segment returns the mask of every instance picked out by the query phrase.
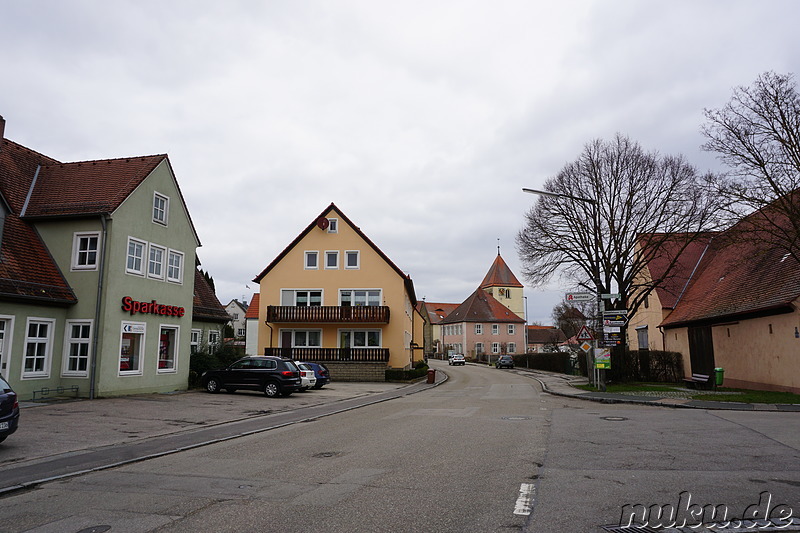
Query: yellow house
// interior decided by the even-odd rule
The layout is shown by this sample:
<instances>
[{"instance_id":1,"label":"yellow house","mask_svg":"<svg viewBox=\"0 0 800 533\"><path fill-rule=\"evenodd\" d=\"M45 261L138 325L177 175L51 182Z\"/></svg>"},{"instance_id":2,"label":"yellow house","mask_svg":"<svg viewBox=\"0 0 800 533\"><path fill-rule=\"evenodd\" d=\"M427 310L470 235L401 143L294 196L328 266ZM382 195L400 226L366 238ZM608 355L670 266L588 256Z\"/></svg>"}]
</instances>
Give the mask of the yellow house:
<instances>
[{"instance_id":1,"label":"yellow house","mask_svg":"<svg viewBox=\"0 0 800 533\"><path fill-rule=\"evenodd\" d=\"M260 301L258 311L258 353L288 357L303 361L324 363L338 381L384 381L386 368L407 369L423 358L423 318L417 310L417 302L412 279L402 271L354 224L332 203L305 228L253 281L260 284Z\"/></svg>"}]
</instances>

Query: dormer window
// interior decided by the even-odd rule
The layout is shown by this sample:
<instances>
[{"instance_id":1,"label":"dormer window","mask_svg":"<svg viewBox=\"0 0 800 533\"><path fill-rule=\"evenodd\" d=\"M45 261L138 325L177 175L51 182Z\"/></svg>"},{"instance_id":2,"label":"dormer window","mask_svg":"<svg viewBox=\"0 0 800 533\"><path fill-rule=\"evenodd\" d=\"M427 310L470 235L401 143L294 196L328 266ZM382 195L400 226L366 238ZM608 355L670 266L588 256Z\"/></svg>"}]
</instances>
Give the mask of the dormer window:
<instances>
[{"instance_id":1,"label":"dormer window","mask_svg":"<svg viewBox=\"0 0 800 533\"><path fill-rule=\"evenodd\" d=\"M166 226L168 222L169 198L156 192L154 193L153 212L153 222L155 222Z\"/></svg>"}]
</instances>

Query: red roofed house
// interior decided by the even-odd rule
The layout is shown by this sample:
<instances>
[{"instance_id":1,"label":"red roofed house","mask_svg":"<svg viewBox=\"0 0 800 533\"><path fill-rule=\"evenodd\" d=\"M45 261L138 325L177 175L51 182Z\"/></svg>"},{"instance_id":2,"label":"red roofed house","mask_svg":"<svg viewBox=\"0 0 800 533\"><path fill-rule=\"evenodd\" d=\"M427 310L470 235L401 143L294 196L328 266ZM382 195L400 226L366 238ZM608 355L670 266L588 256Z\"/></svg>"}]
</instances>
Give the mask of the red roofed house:
<instances>
[{"instance_id":1,"label":"red roofed house","mask_svg":"<svg viewBox=\"0 0 800 533\"><path fill-rule=\"evenodd\" d=\"M0 371L23 399L37 399L60 391L75 396L90 397L187 389L190 345L193 328L195 250L200 244L167 155L62 163L4 138L5 122L0 116Z\"/></svg>"},{"instance_id":2,"label":"red roofed house","mask_svg":"<svg viewBox=\"0 0 800 533\"><path fill-rule=\"evenodd\" d=\"M632 348L663 349L683 353L685 376L695 373L713 375L716 367L724 368L725 386L800 392L800 263L783 249L768 244L768 237L760 238L759 222L766 214L761 211L752 214L724 232L708 234L685 249L678 259L677 276L669 279L650 296L648 304L631 318L629 329L638 333L631 343ZM675 254L666 246L663 254L650 262L648 275L657 278Z\"/></svg>"},{"instance_id":3,"label":"red roofed house","mask_svg":"<svg viewBox=\"0 0 800 533\"><path fill-rule=\"evenodd\" d=\"M497 256L489 271L478 289L461 304L440 321L442 339L447 352L460 353L471 359L488 359L490 363L493 355L525 353L526 341L523 294L523 286L516 278L498 252Z\"/></svg>"},{"instance_id":4,"label":"red roofed house","mask_svg":"<svg viewBox=\"0 0 800 533\"><path fill-rule=\"evenodd\" d=\"M338 381L385 381L386 369L408 369L423 358L423 318L419 313L412 280L389 259L333 202L307 225L301 233L253 280L260 284L260 302L258 306L258 353L289 356L297 360L324 363Z\"/></svg>"},{"instance_id":5,"label":"red roofed house","mask_svg":"<svg viewBox=\"0 0 800 533\"><path fill-rule=\"evenodd\" d=\"M246 334L245 355L258 355L258 325L260 301L260 293L254 293L249 304L245 315L246 325Z\"/></svg>"},{"instance_id":6,"label":"red roofed house","mask_svg":"<svg viewBox=\"0 0 800 533\"><path fill-rule=\"evenodd\" d=\"M422 314L427 318L426 325L426 336L430 335L430 344L431 350L427 353L444 354L444 347L442 343L441 321L461 304L447 303L421 302L420 307Z\"/></svg>"}]
</instances>

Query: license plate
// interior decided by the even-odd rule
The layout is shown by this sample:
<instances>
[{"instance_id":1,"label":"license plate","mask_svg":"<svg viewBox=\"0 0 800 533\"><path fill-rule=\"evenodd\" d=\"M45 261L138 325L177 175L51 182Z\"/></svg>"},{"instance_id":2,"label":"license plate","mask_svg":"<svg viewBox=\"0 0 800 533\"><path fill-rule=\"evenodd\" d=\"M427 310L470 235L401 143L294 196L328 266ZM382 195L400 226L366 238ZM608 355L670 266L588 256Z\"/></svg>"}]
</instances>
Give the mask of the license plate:
<instances>
[{"instance_id":1,"label":"license plate","mask_svg":"<svg viewBox=\"0 0 800 533\"><path fill-rule=\"evenodd\" d=\"M5 430L9 429L9 422L0 422L0 430Z\"/></svg>"}]
</instances>

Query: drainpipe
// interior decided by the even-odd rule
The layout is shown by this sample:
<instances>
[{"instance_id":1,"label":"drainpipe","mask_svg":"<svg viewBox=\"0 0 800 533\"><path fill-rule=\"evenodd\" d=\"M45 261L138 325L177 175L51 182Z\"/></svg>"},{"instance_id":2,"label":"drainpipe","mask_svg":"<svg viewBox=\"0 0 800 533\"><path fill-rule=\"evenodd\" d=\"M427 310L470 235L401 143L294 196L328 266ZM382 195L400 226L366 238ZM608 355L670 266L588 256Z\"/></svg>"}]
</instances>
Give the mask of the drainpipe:
<instances>
[{"instance_id":1,"label":"drainpipe","mask_svg":"<svg viewBox=\"0 0 800 533\"><path fill-rule=\"evenodd\" d=\"M274 331L272 327L269 323L270 322L265 321L265 325L270 329L269 346L270 349L273 348L273 331Z\"/></svg>"},{"instance_id":2,"label":"drainpipe","mask_svg":"<svg viewBox=\"0 0 800 533\"><path fill-rule=\"evenodd\" d=\"M107 232L107 219L106 215L101 215L100 220L102 227L102 234L100 255L100 259L98 269L98 278L96 302L94 328L92 344L92 356L90 370L90 389L89 400L95 399L96 385L97 360L98 356L99 333L101 328L101 311L103 298Z\"/></svg>"}]
</instances>

